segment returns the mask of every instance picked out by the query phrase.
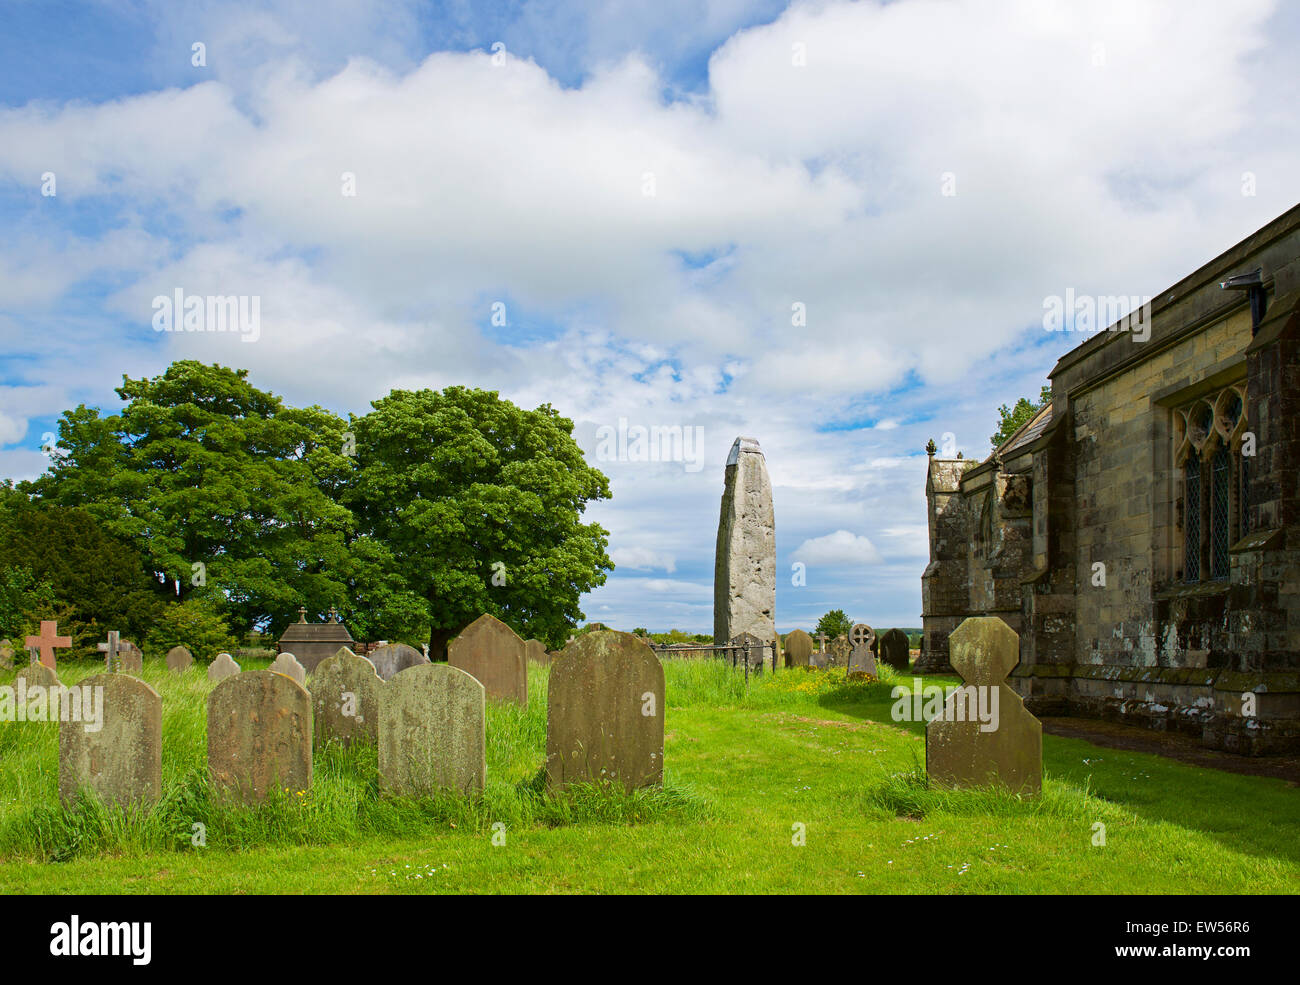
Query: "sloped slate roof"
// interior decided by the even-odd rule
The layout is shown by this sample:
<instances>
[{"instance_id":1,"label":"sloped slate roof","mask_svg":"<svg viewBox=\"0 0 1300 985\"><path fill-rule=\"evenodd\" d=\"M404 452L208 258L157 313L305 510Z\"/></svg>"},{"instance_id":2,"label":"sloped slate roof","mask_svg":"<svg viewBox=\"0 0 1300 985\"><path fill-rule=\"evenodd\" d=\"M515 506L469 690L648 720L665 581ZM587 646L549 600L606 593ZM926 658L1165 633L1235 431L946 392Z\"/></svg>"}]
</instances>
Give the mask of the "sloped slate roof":
<instances>
[{"instance_id":1,"label":"sloped slate roof","mask_svg":"<svg viewBox=\"0 0 1300 985\"><path fill-rule=\"evenodd\" d=\"M341 623L329 622L318 624L299 622L290 625L279 639L280 644L296 642L337 642L341 644L354 642L349 632Z\"/></svg>"},{"instance_id":2,"label":"sloped slate roof","mask_svg":"<svg viewBox=\"0 0 1300 985\"><path fill-rule=\"evenodd\" d=\"M1052 405L1050 400L996 450L995 455L1004 459L1013 452L1031 443L1043 434L1051 424L1052 418Z\"/></svg>"}]
</instances>

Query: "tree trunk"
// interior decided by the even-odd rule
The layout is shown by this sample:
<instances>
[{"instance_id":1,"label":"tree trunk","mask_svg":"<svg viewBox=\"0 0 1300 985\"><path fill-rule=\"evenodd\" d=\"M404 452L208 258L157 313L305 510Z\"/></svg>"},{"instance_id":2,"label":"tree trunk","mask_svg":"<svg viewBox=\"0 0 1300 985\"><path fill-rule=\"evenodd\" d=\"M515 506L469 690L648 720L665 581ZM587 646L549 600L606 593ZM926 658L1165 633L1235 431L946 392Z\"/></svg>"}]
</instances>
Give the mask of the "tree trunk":
<instances>
[{"instance_id":1,"label":"tree trunk","mask_svg":"<svg viewBox=\"0 0 1300 985\"><path fill-rule=\"evenodd\" d=\"M432 626L429 643L429 659L434 662L446 662L448 658L448 643L456 634L449 630Z\"/></svg>"}]
</instances>

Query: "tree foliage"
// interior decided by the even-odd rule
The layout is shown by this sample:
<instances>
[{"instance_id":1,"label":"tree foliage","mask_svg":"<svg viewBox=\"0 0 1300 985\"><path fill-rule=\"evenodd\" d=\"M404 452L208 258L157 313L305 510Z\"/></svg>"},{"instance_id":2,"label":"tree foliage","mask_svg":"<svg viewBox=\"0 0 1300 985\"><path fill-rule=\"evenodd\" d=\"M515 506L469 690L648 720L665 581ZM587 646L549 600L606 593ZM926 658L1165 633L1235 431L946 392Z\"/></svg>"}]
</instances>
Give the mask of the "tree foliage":
<instances>
[{"instance_id":1,"label":"tree foliage","mask_svg":"<svg viewBox=\"0 0 1300 985\"><path fill-rule=\"evenodd\" d=\"M847 636L852 627L853 623L841 609L834 609L823 615L818 621L815 632L818 634L825 633L828 637L833 638L843 635Z\"/></svg>"},{"instance_id":2,"label":"tree foliage","mask_svg":"<svg viewBox=\"0 0 1300 985\"><path fill-rule=\"evenodd\" d=\"M1024 397L1020 398L1012 408L1005 404L999 407L999 424L997 432L990 439L994 451L1009 438L1051 400L1051 385L1045 385L1041 388L1039 400L1036 404Z\"/></svg>"},{"instance_id":3,"label":"tree foliage","mask_svg":"<svg viewBox=\"0 0 1300 985\"><path fill-rule=\"evenodd\" d=\"M196 659L209 661L222 651L231 652L238 644L225 619L210 600L202 598L191 598L184 601L167 605L146 636L142 648L147 657L162 659L171 648L180 645L186 647Z\"/></svg>"},{"instance_id":4,"label":"tree foliage","mask_svg":"<svg viewBox=\"0 0 1300 985\"><path fill-rule=\"evenodd\" d=\"M446 641L481 613L492 613L522 633L557 647L563 644L576 620L583 618L578 602L583 593L604 582L612 563L606 554L607 534L598 524L581 522L587 502L611 496L606 476L588 465L572 434L572 422L545 405L528 412L488 391L453 386L443 391L396 391L373 403L371 412L355 421L359 464L350 503L365 534L388 549L410 592L427 602L431 655L444 652Z\"/></svg>"}]
</instances>

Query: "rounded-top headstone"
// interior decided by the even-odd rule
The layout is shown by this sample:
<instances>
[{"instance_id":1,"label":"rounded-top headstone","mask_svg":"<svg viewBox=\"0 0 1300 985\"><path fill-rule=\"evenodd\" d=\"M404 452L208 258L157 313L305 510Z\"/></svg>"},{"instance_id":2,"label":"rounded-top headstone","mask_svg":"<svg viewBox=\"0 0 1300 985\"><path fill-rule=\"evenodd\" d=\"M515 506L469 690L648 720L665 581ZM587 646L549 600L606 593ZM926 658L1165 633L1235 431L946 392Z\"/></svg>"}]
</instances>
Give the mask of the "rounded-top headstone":
<instances>
[{"instance_id":1,"label":"rounded-top headstone","mask_svg":"<svg viewBox=\"0 0 1300 985\"><path fill-rule=\"evenodd\" d=\"M369 660L352 652L350 648L343 647L333 656L322 661L312 674L309 687L313 702L314 744L319 747L335 739L346 747L356 741L377 742L381 693L384 683Z\"/></svg>"},{"instance_id":2,"label":"rounded-top headstone","mask_svg":"<svg viewBox=\"0 0 1300 985\"><path fill-rule=\"evenodd\" d=\"M129 640L119 640L117 654L118 672L138 675L142 673L143 661L143 654L139 647Z\"/></svg>"},{"instance_id":3,"label":"rounded-top headstone","mask_svg":"<svg viewBox=\"0 0 1300 985\"><path fill-rule=\"evenodd\" d=\"M468 673L444 663L431 663L408 668L385 685L379 711L378 767L381 789L390 794L417 796L447 789L463 793L483 792L486 772L486 729L485 688Z\"/></svg>"},{"instance_id":4,"label":"rounded-top headstone","mask_svg":"<svg viewBox=\"0 0 1300 985\"><path fill-rule=\"evenodd\" d=\"M215 796L250 803L261 802L273 789L295 792L309 790L312 782L312 704L309 692L290 676L256 669L226 678L209 693L207 730L209 781Z\"/></svg>"},{"instance_id":5,"label":"rounded-top headstone","mask_svg":"<svg viewBox=\"0 0 1300 985\"><path fill-rule=\"evenodd\" d=\"M630 633L607 631L584 634L568 645L552 667L548 686L547 763L548 784L553 790L575 782L610 783L632 789L662 783L664 738L664 670L658 658L646 643Z\"/></svg>"},{"instance_id":6,"label":"rounded-top headstone","mask_svg":"<svg viewBox=\"0 0 1300 985\"><path fill-rule=\"evenodd\" d=\"M380 678L385 681L390 680L403 670L431 662L421 651L407 644L397 643L382 646L370 651L365 658L371 662Z\"/></svg>"},{"instance_id":7,"label":"rounded-top headstone","mask_svg":"<svg viewBox=\"0 0 1300 985\"><path fill-rule=\"evenodd\" d=\"M897 628L893 628L882 635L879 640L879 654L882 661L897 670L907 670L910 659L910 641L906 633Z\"/></svg>"},{"instance_id":8,"label":"rounded-top headstone","mask_svg":"<svg viewBox=\"0 0 1300 985\"><path fill-rule=\"evenodd\" d=\"M814 648L813 639L809 634L801 629L796 629L786 636L785 648L786 666L809 666Z\"/></svg>"},{"instance_id":9,"label":"rounded-top headstone","mask_svg":"<svg viewBox=\"0 0 1300 985\"><path fill-rule=\"evenodd\" d=\"M145 682L123 674L104 673L82 680L78 688L101 688L99 701L102 717L89 732L85 720L60 722L59 749L59 794L65 804L72 804L83 791L88 791L107 803L125 804L155 802L161 793L162 700L158 693Z\"/></svg>"},{"instance_id":10,"label":"rounded-top headstone","mask_svg":"<svg viewBox=\"0 0 1300 985\"><path fill-rule=\"evenodd\" d=\"M35 661L19 670L15 677L14 687L17 687L19 680L23 680L27 689L33 686L54 687L59 686L60 682L56 671L39 662Z\"/></svg>"},{"instance_id":11,"label":"rounded-top headstone","mask_svg":"<svg viewBox=\"0 0 1300 985\"><path fill-rule=\"evenodd\" d=\"M966 684L989 686L1002 683L1019 661L1019 640L1015 631L1001 619L996 617L972 617L964 620L949 636L949 661Z\"/></svg>"},{"instance_id":12,"label":"rounded-top headstone","mask_svg":"<svg viewBox=\"0 0 1300 985\"><path fill-rule=\"evenodd\" d=\"M194 664L194 659L189 649L181 644L170 649L166 655L166 665L171 672L182 673L190 668Z\"/></svg>"}]
</instances>

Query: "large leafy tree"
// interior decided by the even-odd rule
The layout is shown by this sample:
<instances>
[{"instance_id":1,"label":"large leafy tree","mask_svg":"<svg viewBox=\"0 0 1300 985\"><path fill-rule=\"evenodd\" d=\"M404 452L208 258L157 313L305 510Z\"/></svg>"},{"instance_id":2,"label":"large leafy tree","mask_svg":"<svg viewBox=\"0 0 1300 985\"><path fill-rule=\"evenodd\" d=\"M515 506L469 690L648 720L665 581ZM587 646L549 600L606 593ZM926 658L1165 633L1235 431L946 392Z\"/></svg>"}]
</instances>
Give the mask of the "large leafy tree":
<instances>
[{"instance_id":1,"label":"large leafy tree","mask_svg":"<svg viewBox=\"0 0 1300 985\"><path fill-rule=\"evenodd\" d=\"M25 490L49 503L84 508L113 536L133 544L144 557L147 570L166 584L173 599L204 598L230 615L232 626L286 625L300 604L317 613L346 603L353 560L347 543L352 533L352 515L337 501L354 468L345 443L345 423L323 407L296 409L247 382L247 371L180 360L155 379L125 380L117 392L126 405L108 416L84 405L65 413L59 424L59 452L50 470Z\"/></svg>"},{"instance_id":2,"label":"large leafy tree","mask_svg":"<svg viewBox=\"0 0 1300 985\"><path fill-rule=\"evenodd\" d=\"M842 609L835 609L828 612L819 619L815 632L819 634L823 633L832 638L848 634L853 624Z\"/></svg>"},{"instance_id":3,"label":"large leafy tree","mask_svg":"<svg viewBox=\"0 0 1300 985\"><path fill-rule=\"evenodd\" d=\"M606 476L587 464L572 434L573 423L546 405L528 412L488 391L453 386L443 391L395 391L372 404L372 411L354 422L359 467L348 500L364 533L388 551L410 594L425 602L431 655L445 655L447 641L481 613L495 614L520 632L559 647L582 615L578 605L580 595L603 582L613 565L606 553L607 534L598 524L581 522L586 503L611 496Z\"/></svg>"},{"instance_id":4,"label":"large leafy tree","mask_svg":"<svg viewBox=\"0 0 1300 985\"><path fill-rule=\"evenodd\" d=\"M1051 387L1047 385L1041 387L1039 401L1035 403L1022 396L1013 407L1004 404L999 407L999 424L997 432L990 439L994 451L1009 438L1051 400Z\"/></svg>"}]
</instances>

